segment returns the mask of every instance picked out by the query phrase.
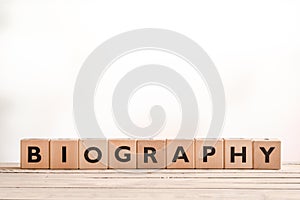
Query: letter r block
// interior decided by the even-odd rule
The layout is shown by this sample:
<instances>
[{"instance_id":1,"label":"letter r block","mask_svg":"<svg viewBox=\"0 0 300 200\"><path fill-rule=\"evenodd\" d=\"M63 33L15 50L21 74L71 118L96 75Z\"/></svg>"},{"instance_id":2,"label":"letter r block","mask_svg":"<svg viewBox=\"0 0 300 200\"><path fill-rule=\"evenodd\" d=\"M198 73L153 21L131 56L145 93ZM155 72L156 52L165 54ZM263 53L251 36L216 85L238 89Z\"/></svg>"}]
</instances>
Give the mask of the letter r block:
<instances>
[{"instance_id":1,"label":"letter r block","mask_svg":"<svg viewBox=\"0 0 300 200\"><path fill-rule=\"evenodd\" d=\"M21 159L20 157L21 163L21 168L24 169L48 169L49 167L49 140L47 139L24 139L22 140L21 141Z\"/></svg>"},{"instance_id":2,"label":"letter r block","mask_svg":"<svg viewBox=\"0 0 300 200\"><path fill-rule=\"evenodd\" d=\"M137 164L137 168L149 168L147 169L153 168L157 168L155 169L162 168L166 168L166 141L164 140L137 140Z\"/></svg>"},{"instance_id":3,"label":"letter r block","mask_svg":"<svg viewBox=\"0 0 300 200\"><path fill-rule=\"evenodd\" d=\"M249 169L253 168L253 163L252 140L248 139L225 139L224 141L225 155L224 160L225 158L225 168L229 169L230 168L238 168L242 169L244 168Z\"/></svg>"},{"instance_id":4,"label":"letter r block","mask_svg":"<svg viewBox=\"0 0 300 200\"><path fill-rule=\"evenodd\" d=\"M79 140L79 168L82 169L107 169L108 167L108 143L106 139L82 139L84 140Z\"/></svg>"},{"instance_id":5,"label":"letter r block","mask_svg":"<svg viewBox=\"0 0 300 200\"><path fill-rule=\"evenodd\" d=\"M121 169L125 169L136 168L136 140L126 139L111 139L113 140L108 140L108 144L109 148L108 153L109 151L109 168Z\"/></svg>"},{"instance_id":6,"label":"letter r block","mask_svg":"<svg viewBox=\"0 0 300 200\"><path fill-rule=\"evenodd\" d=\"M280 169L281 167L281 144L280 140L276 139L254 139L253 142L254 162L254 169Z\"/></svg>"},{"instance_id":7,"label":"letter r block","mask_svg":"<svg viewBox=\"0 0 300 200\"><path fill-rule=\"evenodd\" d=\"M224 168L224 152L223 139L196 139L195 142L195 160L196 168L199 168L220 169Z\"/></svg>"},{"instance_id":8,"label":"letter r block","mask_svg":"<svg viewBox=\"0 0 300 200\"><path fill-rule=\"evenodd\" d=\"M178 139L174 140L167 140L166 148L167 150L167 168L194 168L194 140L192 139L188 140L182 139Z\"/></svg>"}]
</instances>

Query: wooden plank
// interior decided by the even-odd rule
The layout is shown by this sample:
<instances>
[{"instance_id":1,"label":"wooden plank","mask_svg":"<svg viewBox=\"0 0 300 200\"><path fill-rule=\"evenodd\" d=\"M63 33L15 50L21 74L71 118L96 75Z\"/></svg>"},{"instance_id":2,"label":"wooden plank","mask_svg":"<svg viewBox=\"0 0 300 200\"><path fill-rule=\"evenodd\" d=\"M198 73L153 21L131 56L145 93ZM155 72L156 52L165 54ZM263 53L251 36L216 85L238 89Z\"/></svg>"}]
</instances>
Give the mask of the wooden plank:
<instances>
[{"instance_id":1,"label":"wooden plank","mask_svg":"<svg viewBox=\"0 0 300 200\"><path fill-rule=\"evenodd\" d=\"M146 199L144 200L153 199L226 199L230 200L241 199L246 200L250 199L263 200L281 200L283 199L298 200L300 195L300 191L282 190L266 190L262 191L258 190L231 190L233 189L226 190L214 189L210 190L204 189L193 189L189 190L177 189L158 189L154 191L150 189L105 189L99 190L91 188L49 188L38 188L33 190L32 188L9 188L1 189L0 187L0 196L4 199L90 199Z\"/></svg>"},{"instance_id":2,"label":"wooden plank","mask_svg":"<svg viewBox=\"0 0 300 200\"><path fill-rule=\"evenodd\" d=\"M155 170L143 170L137 169L121 170L25 170L18 168L18 164L8 164L0 163L0 199L85 199L90 198L97 199L101 198L108 199L178 199L196 198L213 199L219 198L224 199L300 199L300 165L283 165L281 170L215 170L191 169L171 170L167 169Z\"/></svg>"}]
</instances>

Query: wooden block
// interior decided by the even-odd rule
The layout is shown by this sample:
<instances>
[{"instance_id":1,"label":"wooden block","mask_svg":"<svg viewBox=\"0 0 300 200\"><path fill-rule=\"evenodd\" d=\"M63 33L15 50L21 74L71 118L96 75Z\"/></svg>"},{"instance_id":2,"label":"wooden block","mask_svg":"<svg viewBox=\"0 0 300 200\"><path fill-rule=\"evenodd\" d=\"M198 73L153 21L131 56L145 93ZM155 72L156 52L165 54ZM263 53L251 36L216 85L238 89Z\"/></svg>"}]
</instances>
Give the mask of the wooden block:
<instances>
[{"instance_id":1,"label":"wooden block","mask_svg":"<svg viewBox=\"0 0 300 200\"><path fill-rule=\"evenodd\" d=\"M148 169L153 168L166 168L166 141L164 140L137 140L137 168L144 168Z\"/></svg>"},{"instance_id":2,"label":"wooden block","mask_svg":"<svg viewBox=\"0 0 300 200\"><path fill-rule=\"evenodd\" d=\"M126 139L114 139L108 141L109 151L108 149L109 155L109 168L124 169L136 168L136 140Z\"/></svg>"},{"instance_id":3,"label":"wooden block","mask_svg":"<svg viewBox=\"0 0 300 200\"><path fill-rule=\"evenodd\" d=\"M195 168L203 168L220 169L224 168L224 161L223 157L224 153L223 139L196 139L195 142Z\"/></svg>"},{"instance_id":4,"label":"wooden block","mask_svg":"<svg viewBox=\"0 0 300 200\"><path fill-rule=\"evenodd\" d=\"M253 167L252 142L252 140L248 139L225 139L224 141L225 155L224 157L225 161L225 168L238 168L242 169L243 168L247 168L249 169Z\"/></svg>"},{"instance_id":5,"label":"wooden block","mask_svg":"<svg viewBox=\"0 0 300 200\"><path fill-rule=\"evenodd\" d=\"M54 140L50 140L50 168L53 169L78 169L78 140L66 139L58 139Z\"/></svg>"},{"instance_id":6,"label":"wooden block","mask_svg":"<svg viewBox=\"0 0 300 200\"><path fill-rule=\"evenodd\" d=\"M25 140L21 140L21 149L20 147L21 152L21 156L20 161L21 159L21 168L26 169L48 169L49 167L49 140L47 139L23 139Z\"/></svg>"},{"instance_id":7,"label":"wooden block","mask_svg":"<svg viewBox=\"0 0 300 200\"><path fill-rule=\"evenodd\" d=\"M191 140L178 139L174 140L167 140L166 146L167 152L167 167L168 169L175 168L194 168L194 140Z\"/></svg>"},{"instance_id":8,"label":"wooden block","mask_svg":"<svg viewBox=\"0 0 300 200\"><path fill-rule=\"evenodd\" d=\"M79 168L82 169L107 169L108 167L108 143L106 139L82 139L84 140L79 140Z\"/></svg>"},{"instance_id":9,"label":"wooden block","mask_svg":"<svg viewBox=\"0 0 300 200\"><path fill-rule=\"evenodd\" d=\"M253 142L253 153L254 155L253 168L258 169L280 169L281 167L281 144L280 140L276 139L254 139Z\"/></svg>"}]
</instances>

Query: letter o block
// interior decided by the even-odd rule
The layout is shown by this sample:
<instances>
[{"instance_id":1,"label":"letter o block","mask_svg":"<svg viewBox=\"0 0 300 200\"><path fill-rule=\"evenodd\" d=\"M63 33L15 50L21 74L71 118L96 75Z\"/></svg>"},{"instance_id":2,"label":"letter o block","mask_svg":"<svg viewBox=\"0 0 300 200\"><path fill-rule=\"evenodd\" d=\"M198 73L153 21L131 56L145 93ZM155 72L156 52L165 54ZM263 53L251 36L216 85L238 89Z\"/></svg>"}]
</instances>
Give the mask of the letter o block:
<instances>
[{"instance_id":1,"label":"letter o block","mask_svg":"<svg viewBox=\"0 0 300 200\"><path fill-rule=\"evenodd\" d=\"M85 139L83 140L79 140L79 168L82 169L107 169L108 167L108 144L107 140L103 139L104 140L98 139Z\"/></svg>"},{"instance_id":2,"label":"letter o block","mask_svg":"<svg viewBox=\"0 0 300 200\"><path fill-rule=\"evenodd\" d=\"M49 140L47 139L23 139L25 140L21 140L21 149L20 147L21 153L21 168L24 169L48 169L49 167Z\"/></svg>"},{"instance_id":3,"label":"letter o block","mask_svg":"<svg viewBox=\"0 0 300 200\"><path fill-rule=\"evenodd\" d=\"M127 169L136 168L136 140L126 139L114 139L108 141L109 150L109 168L120 169Z\"/></svg>"}]
</instances>

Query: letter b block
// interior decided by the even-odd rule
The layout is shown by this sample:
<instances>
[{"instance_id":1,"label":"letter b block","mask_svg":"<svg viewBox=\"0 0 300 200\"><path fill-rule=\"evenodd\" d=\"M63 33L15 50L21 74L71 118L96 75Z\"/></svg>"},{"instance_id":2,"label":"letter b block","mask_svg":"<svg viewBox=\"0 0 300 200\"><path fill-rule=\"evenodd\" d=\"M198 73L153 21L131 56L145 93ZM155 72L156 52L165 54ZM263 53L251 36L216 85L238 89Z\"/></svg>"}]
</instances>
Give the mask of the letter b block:
<instances>
[{"instance_id":1,"label":"letter b block","mask_svg":"<svg viewBox=\"0 0 300 200\"><path fill-rule=\"evenodd\" d=\"M49 140L45 139L23 139L25 140L21 140L21 168L24 169L48 169L49 167Z\"/></svg>"},{"instance_id":2,"label":"letter b block","mask_svg":"<svg viewBox=\"0 0 300 200\"><path fill-rule=\"evenodd\" d=\"M253 159L252 152L252 141L248 139L225 139L224 143L225 149L225 168L244 168L249 169L253 167L253 162L252 157Z\"/></svg>"},{"instance_id":3,"label":"letter b block","mask_svg":"<svg viewBox=\"0 0 300 200\"><path fill-rule=\"evenodd\" d=\"M109 168L123 169L136 168L136 140L132 140L128 139L120 140L115 139L113 140L109 140Z\"/></svg>"},{"instance_id":4,"label":"letter b block","mask_svg":"<svg viewBox=\"0 0 300 200\"><path fill-rule=\"evenodd\" d=\"M280 169L281 165L281 143L279 140L275 139L254 139L253 145L254 159L254 166L252 166L256 169Z\"/></svg>"}]
</instances>

